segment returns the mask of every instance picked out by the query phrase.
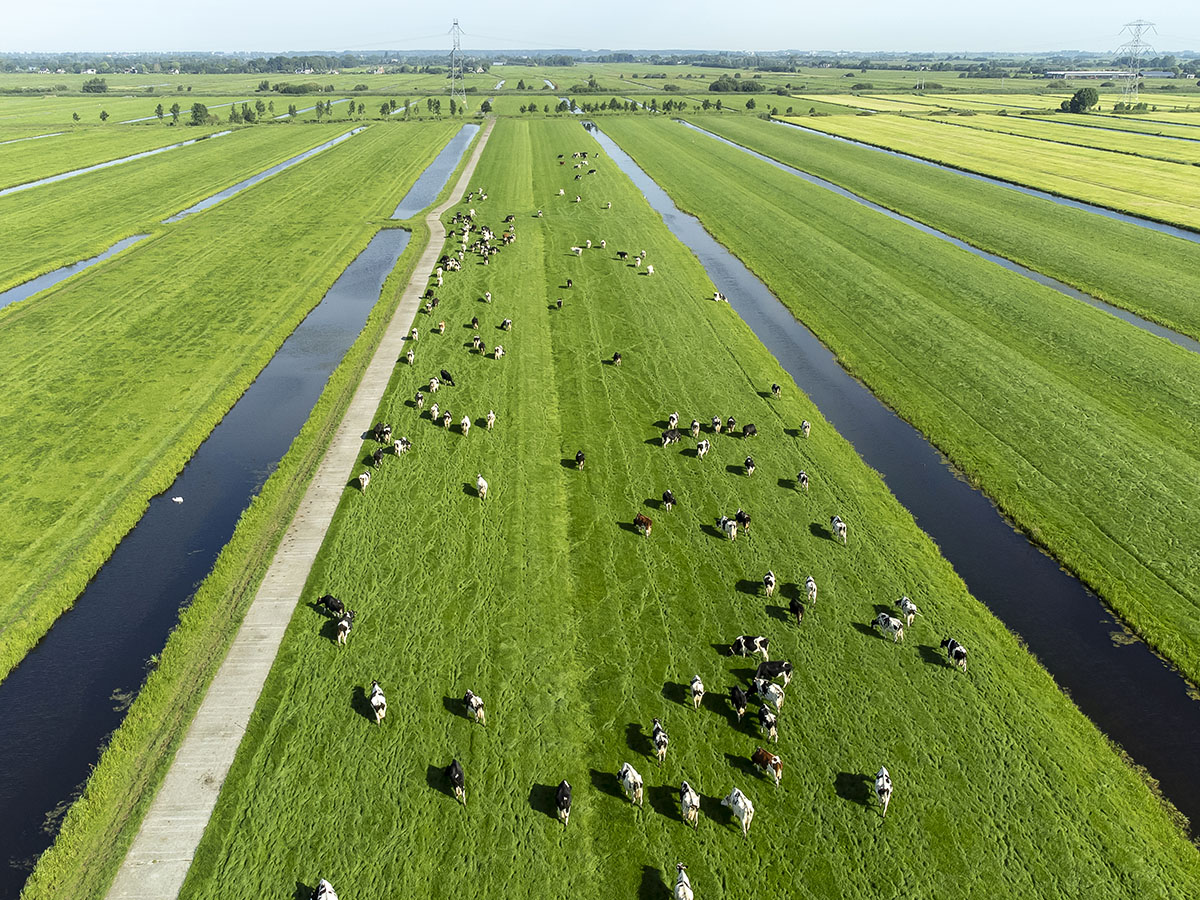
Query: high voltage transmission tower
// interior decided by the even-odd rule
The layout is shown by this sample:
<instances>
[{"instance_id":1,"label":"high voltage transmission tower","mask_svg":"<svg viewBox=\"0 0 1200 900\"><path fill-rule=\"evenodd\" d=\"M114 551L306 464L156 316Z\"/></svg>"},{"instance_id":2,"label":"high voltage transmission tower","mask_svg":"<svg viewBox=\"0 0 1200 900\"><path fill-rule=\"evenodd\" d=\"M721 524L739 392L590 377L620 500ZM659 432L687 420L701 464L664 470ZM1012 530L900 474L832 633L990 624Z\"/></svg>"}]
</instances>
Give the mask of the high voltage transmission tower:
<instances>
[{"instance_id":1,"label":"high voltage transmission tower","mask_svg":"<svg viewBox=\"0 0 1200 900\"><path fill-rule=\"evenodd\" d=\"M1152 31L1156 33L1155 24L1141 19L1126 24L1121 31L1130 33L1130 40L1118 48L1117 53L1118 59L1125 57L1127 72L1123 89L1123 101L1128 105L1137 104L1142 58L1154 50L1142 37L1144 33Z\"/></svg>"},{"instance_id":2,"label":"high voltage transmission tower","mask_svg":"<svg viewBox=\"0 0 1200 900\"><path fill-rule=\"evenodd\" d=\"M450 90L451 102L457 101L465 112L466 103L461 46L460 39L462 32L457 19L454 19L450 32L453 38L453 44L450 56L450 75L451 79Z\"/></svg>"}]
</instances>

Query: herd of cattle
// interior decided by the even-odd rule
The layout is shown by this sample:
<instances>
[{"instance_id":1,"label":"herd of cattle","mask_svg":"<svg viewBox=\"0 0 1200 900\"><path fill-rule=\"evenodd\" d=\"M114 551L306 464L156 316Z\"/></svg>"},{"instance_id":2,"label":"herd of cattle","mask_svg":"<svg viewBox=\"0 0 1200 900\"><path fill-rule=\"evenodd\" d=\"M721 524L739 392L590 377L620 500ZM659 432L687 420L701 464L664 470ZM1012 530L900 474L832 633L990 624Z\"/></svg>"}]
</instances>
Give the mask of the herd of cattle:
<instances>
[{"instance_id":1,"label":"herd of cattle","mask_svg":"<svg viewBox=\"0 0 1200 900\"><path fill-rule=\"evenodd\" d=\"M761 734L776 744L779 738L779 717L794 670L790 661L770 659L770 637L762 635L739 635L729 646L730 655L762 657L746 689L738 683L729 688L730 705L740 724L752 696L760 703L757 718ZM451 221L462 241L456 254L444 255L432 275L424 310L430 316L441 302L434 292L449 272L459 271L468 252L478 255L485 266L499 250L493 230L476 222L476 209L456 214ZM897 599L899 618L880 612L871 625L900 643L920 612L910 598ZM387 450L400 457L413 447L407 437L393 437L392 425L380 421L369 433L379 445L368 457L368 464L378 471ZM712 439L701 437L701 420L693 418L687 432L696 441L695 456L704 460L718 434L738 435L736 418L713 416L710 428ZM337 643L346 645L356 613L328 593L317 601L335 621ZM734 786L722 800L747 838L756 807L743 791ZM644 780L630 762L623 763L615 778L632 805L643 806ZM694 829L699 826L700 794L684 779L678 789L680 820ZM752 517L740 508L731 516L721 515L716 521L717 530L731 541L750 532ZM779 787L783 774L783 758L759 746L749 760ZM465 770L456 757L443 772L455 798L466 807ZM567 828L572 808L572 786L564 779L555 789L555 817ZM894 789L888 769L882 766L874 777L874 793L884 818ZM650 743L660 767L665 763L670 740L661 719L653 718ZM373 681L366 698L376 725L382 724L387 712L387 701L379 681ZM487 724L483 698L468 689L463 699L466 715L481 726ZM678 863L672 893L674 900L692 900L693 892L685 864ZM966 672L966 650L956 639L948 638L940 642L950 663ZM685 432L679 429L679 413L670 413L660 441L663 447L679 444ZM848 546L848 524L836 513L830 520L830 537ZM698 673L689 683L692 709L699 710L707 689ZM434 402L430 409L430 422L449 430L453 422L452 414ZM444 368L428 381L428 392L435 395L442 385L456 386L452 375ZM338 900L331 883L321 878L312 900ZM796 592L788 606L797 626L804 620L805 606ZM638 512L633 523L636 530L648 538L654 525L650 517ZM499 242L505 246L515 241L515 216L509 215ZM419 331L413 326L404 359L413 367ZM817 600L817 582L808 574L803 593L811 607ZM779 588L774 571L768 571L762 580L767 599ZM587 241L570 249L577 257L594 246L604 250L607 241ZM481 501L488 497L489 483L478 473L475 492ZM677 502L669 488L662 493L662 507L670 512ZM479 334L474 333L471 352L484 356L487 351ZM759 433L753 422L741 426L740 438L751 439ZM801 469L794 484L807 492L810 476ZM362 492L371 482L371 467L356 478ZM422 415L426 396L419 390L414 397L418 417ZM583 471L587 455L582 448L575 455L575 468ZM648 254L644 249L635 256L631 267L640 269ZM464 438L472 425L469 414L458 422ZM743 463L747 477L757 470L752 455ZM485 421L488 432L495 426L496 413L489 409ZM467 196L467 204L487 197L480 189ZM798 433L809 439L812 425L805 419ZM589 165L587 150L572 154L583 165ZM771 397L782 397L781 385L771 384ZM504 318L499 328L511 332L512 318ZM497 345L492 355L499 360L506 351ZM611 360L620 367L623 355L616 351ZM479 318L473 316L469 327L478 332ZM630 259L626 251L617 252L618 261ZM492 296L488 290L480 300L491 304ZM445 333L444 320L431 330ZM723 293L715 292L713 300L725 300ZM653 265L646 265L646 274L654 274ZM560 297L555 305L561 311L564 302Z\"/></svg>"}]
</instances>

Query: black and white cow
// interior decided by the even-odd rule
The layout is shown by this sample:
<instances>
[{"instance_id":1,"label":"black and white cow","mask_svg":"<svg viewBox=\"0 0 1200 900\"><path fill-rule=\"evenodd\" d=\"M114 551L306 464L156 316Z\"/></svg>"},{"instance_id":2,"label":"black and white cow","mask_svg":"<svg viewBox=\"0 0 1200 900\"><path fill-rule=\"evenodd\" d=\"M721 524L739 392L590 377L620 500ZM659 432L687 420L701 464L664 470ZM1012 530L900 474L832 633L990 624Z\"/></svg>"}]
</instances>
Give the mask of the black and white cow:
<instances>
[{"instance_id":1,"label":"black and white cow","mask_svg":"<svg viewBox=\"0 0 1200 900\"><path fill-rule=\"evenodd\" d=\"M730 808L743 831L744 837L748 837L748 831L755 812L753 804L738 788L733 788L729 795L721 800L721 805Z\"/></svg>"},{"instance_id":2,"label":"black and white cow","mask_svg":"<svg viewBox=\"0 0 1200 900\"><path fill-rule=\"evenodd\" d=\"M756 676L753 680L753 689L764 704L774 705L779 713L785 698L785 691L776 683L767 679Z\"/></svg>"},{"instance_id":3,"label":"black and white cow","mask_svg":"<svg viewBox=\"0 0 1200 900\"><path fill-rule=\"evenodd\" d=\"M387 709L387 703L383 692L378 682L373 680L371 691L369 695L369 703L373 711L374 717L377 724L381 724L386 715Z\"/></svg>"},{"instance_id":4,"label":"black and white cow","mask_svg":"<svg viewBox=\"0 0 1200 900\"><path fill-rule=\"evenodd\" d=\"M803 420L801 424L801 430L803 437L807 439L809 437L811 430L811 423L807 420Z\"/></svg>"},{"instance_id":5,"label":"black and white cow","mask_svg":"<svg viewBox=\"0 0 1200 900\"><path fill-rule=\"evenodd\" d=\"M772 597L776 587L776 578L772 570L769 570L764 577L763 581L767 599Z\"/></svg>"},{"instance_id":6,"label":"black and white cow","mask_svg":"<svg viewBox=\"0 0 1200 900\"><path fill-rule=\"evenodd\" d=\"M572 792L570 784L566 780L562 780L558 786L555 801L557 818L562 822L564 829L568 824L571 810Z\"/></svg>"},{"instance_id":7,"label":"black and white cow","mask_svg":"<svg viewBox=\"0 0 1200 900\"><path fill-rule=\"evenodd\" d=\"M903 596L896 601L897 608L899 608L907 624L910 628L916 616L920 614L918 609L911 599L907 596Z\"/></svg>"},{"instance_id":8,"label":"black and white cow","mask_svg":"<svg viewBox=\"0 0 1200 900\"><path fill-rule=\"evenodd\" d=\"M886 767L881 767L875 778L875 783L874 787L876 796L882 807L882 815L885 819L887 810L893 790L892 781Z\"/></svg>"},{"instance_id":9,"label":"black and white cow","mask_svg":"<svg viewBox=\"0 0 1200 900\"><path fill-rule=\"evenodd\" d=\"M948 637L941 642L941 647L946 650L948 660L951 664L956 665L965 673L967 670L967 652L964 646L956 640Z\"/></svg>"},{"instance_id":10,"label":"black and white cow","mask_svg":"<svg viewBox=\"0 0 1200 900\"><path fill-rule=\"evenodd\" d=\"M676 502L676 499L672 491L668 489L663 492L662 496L662 500L665 510L671 511Z\"/></svg>"},{"instance_id":11,"label":"black and white cow","mask_svg":"<svg viewBox=\"0 0 1200 900\"><path fill-rule=\"evenodd\" d=\"M773 713L768 705L764 704L759 709L758 715L760 727L764 734L771 738L772 742L778 742L777 720L777 716Z\"/></svg>"},{"instance_id":12,"label":"black and white cow","mask_svg":"<svg viewBox=\"0 0 1200 900\"><path fill-rule=\"evenodd\" d=\"M691 787L687 781L683 781L680 788L680 796L681 818L685 824L690 824L694 828L698 827L698 815L700 808L700 801L698 793Z\"/></svg>"},{"instance_id":13,"label":"black and white cow","mask_svg":"<svg viewBox=\"0 0 1200 900\"><path fill-rule=\"evenodd\" d=\"M686 870L687 867L682 863L677 863L677 878L672 893L672 900L694 900L694 894Z\"/></svg>"},{"instance_id":14,"label":"black and white cow","mask_svg":"<svg viewBox=\"0 0 1200 900\"><path fill-rule=\"evenodd\" d=\"M680 442L681 434L677 428L671 428L661 433L662 447Z\"/></svg>"},{"instance_id":15,"label":"black and white cow","mask_svg":"<svg viewBox=\"0 0 1200 900\"><path fill-rule=\"evenodd\" d=\"M659 719L654 717L651 739L660 765L664 762L669 742L669 739Z\"/></svg>"},{"instance_id":16,"label":"black and white cow","mask_svg":"<svg viewBox=\"0 0 1200 900\"><path fill-rule=\"evenodd\" d=\"M464 697L464 701L468 715L481 725L486 725L484 704L481 698L468 689Z\"/></svg>"},{"instance_id":17,"label":"black and white cow","mask_svg":"<svg viewBox=\"0 0 1200 900\"><path fill-rule=\"evenodd\" d=\"M841 539L845 546L847 542L848 527L844 520L838 515L833 515L830 521L831 529L834 539Z\"/></svg>"},{"instance_id":18,"label":"black and white cow","mask_svg":"<svg viewBox=\"0 0 1200 900\"><path fill-rule=\"evenodd\" d=\"M809 488L809 476L804 470L800 470L797 476L797 483L803 490L807 492Z\"/></svg>"},{"instance_id":19,"label":"black and white cow","mask_svg":"<svg viewBox=\"0 0 1200 900\"><path fill-rule=\"evenodd\" d=\"M618 351L613 354L612 361L615 366L620 366L622 363L622 354Z\"/></svg>"},{"instance_id":20,"label":"black and white cow","mask_svg":"<svg viewBox=\"0 0 1200 900\"><path fill-rule=\"evenodd\" d=\"M742 635L737 637L731 645L731 655L743 656L743 657L758 653L762 655L763 660L769 660L769 638L762 636L754 636Z\"/></svg>"},{"instance_id":21,"label":"black and white cow","mask_svg":"<svg viewBox=\"0 0 1200 900\"><path fill-rule=\"evenodd\" d=\"M417 391L414 398L416 407L419 411L423 409L424 402L425 398L423 393L421 391Z\"/></svg>"},{"instance_id":22,"label":"black and white cow","mask_svg":"<svg viewBox=\"0 0 1200 900\"><path fill-rule=\"evenodd\" d=\"M577 470L583 470L585 465L586 456L583 450L578 450L575 456L575 462Z\"/></svg>"},{"instance_id":23,"label":"black and white cow","mask_svg":"<svg viewBox=\"0 0 1200 900\"><path fill-rule=\"evenodd\" d=\"M644 792L642 776L627 762L622 765L617 775L622 787L632 804L642 807L644 800Z\"/></svg>"},{"instance_id":24,"label":"black and white cow","mask_svg":"<svg viewBox=\"0 0 1200 900\"><path fill-rule=\"evenodd\" d=\"M322 877L312 895L311 900L338 900L337 895L331 883Z\"/></svg>"},{"instance_id":25,"label":"black and white cow","mask_svg":"<svg viewBox=\"0 0 1200 900\"><path fill-rule=\"evenodd\" d=\"M697 457L702 460L709 451L711 446L709 440L700 440L697 445Z\"/></svg>"},{"instance_id":26,"label":"black and white cow","mask_svg":"<svg viewBox=\"0 0 1200 900\"><path fill-rule=\"evenodd\" d=\"M795 617L797 625L801 625L805 611L804 604L798 598L794 597L789 600L789 612Z\"/></svg>"},{"instance_id":27,"label":"black and white cow","mask_svg":"<svg viewBox=\"0 0 1200 900\"><path fill-rule=\"evenodd\" d=\"M872 622L872 626L879 629L885 634L891 634L893 638L893 642L902 642L904 639L904 623L899 619L893 617L881 612L877 616Z\"/></svg>"},{"instance_id":28,"label":"black and white cow","mask_svg":"<svg viewBox=\"0 0 1200 900\"><path fill-rule=\"evenodd\" d=\"M383 448L376 448L371 455L371 461L374 467L379 468L381 465L384 454Z\"/></svg>"},{"instance_id":29,"label":"black and white cow","mask_svg":"<svg viewBox=\"0 0 1200 900\"><path fill-rule=\"evenodd\" d=\"M732 435L735 430L736 426L736 421L734 417L729 416L726 422L726 431Z\"/></svg>"},{"instance_id":30,"label":"black and white cow","mask_svg":"<svg viewBox=\"0 0 1200 900\"><path fill-rule=\"evenodd\" d=\"M700 434L701 426L699 420L693 419L691 423L690 430L691 434L694 439L698 439Z\"/></svg>"},{"instance_id":31,"label":"black and white cow","mask_svg":"<svg viewBox=\"0 0 1200 900\"><path fill-rule=\"evenodd\" d=\"M713 432L719 434L722 428L722 419L718 416L714 416L712 419L712 426Z\"/></svg>"},{"instance_id":32,"label":"black and white cow","mask_svg":"<svg viewBox=\"0 0 1200 900\"><path fill-rule=\"evenodd\" d=\"M747 456L744 463L747 476L752 476L756 468L756 465L753 457Z\"/></svg>"},{"instance_id":33,"label":"black and white cow","mask_svg":"<svg viewBox=\"0 0 1200 900\"><path fill-rule=\"evenodd\" d=\"M751 523L751 516L742 509L740 507L735 514L734 519L738 526L748 535Z\"/></svg>"},{"instance_id":34,"label":"black and white cow","mask_svg":"<svg viewBox=\"0 0 1200 900\"><path fill-rule=\"evenodd\" d=\"M735 685L731 688L730 695L731 702L739 723L746 712L748 701L747 693L739 686Z\"/></svg>"},{"instance_id":35,"label":"black and white cow","mask_svg":"<svg viewBox=\"0 0 1200 900\"><path fill-rule=\"evenodd\" d=\"M716 521L717 528L728 537L731 541L736 540L738 527L737 521L726 516L721 516Z\"/></svg>"},{"instance_id":36,"label":"black and white cow","mask_svg":"<svg viewBox=\"0 0 1200 900\"><path fill-rule=\"evenodd\" d=\"M339 619L336 625L337 637L337 643L344 646L347 642L348 636L352 628L354 619L356 614L353 610L346 610Z\"/></svg>"},{"instance_id":37,"label":"black and white cow","mask_svg":"<svg viewBox=\"0 0 1200 900\"><path fill-rule=\"evenodd\" d=\"M781 397L781 386L777 383L773 383L771 387L771 392L773 397L777 399Z\"/></svg>"},{"instance_id":38,"label":"black and white cow","mask_svg":"<svg viewBox=\"0 0 1200 900\"><path fill-rule=\"evenodd\" d=\"M748 423L742 427L742 434L743 438L753 437L757 435L757 427L752 423Z\"/></svg>"},{"instance_id":39,"label":"black and white cow","mask_svg":"<svg viewBox=\"0 0 1200 900\"><path fill-rule=\"evenodd\" d=\"M465 807L467 802L465 791L465 774L462 767L457 759L453 759L446 771L447 777L452 787L455 798L459 800Z\"/></svg>"},{"instance_id":40,"label":"black and white cow","mask_svg":"<svg viewBox=\"0 0 1200 900\"><path fill-rule=\"evenodd\" d=\"M809 575L806 579L805 585L807 598L808 598L809 602L815 604L817 597L817 585L813 576Z\"/></svg>"},{"instance_id":41,"label":"black and white cow","mask_svg":"<svg viewBox=\"0 0 1200 900\"><path fill-rule=\"evenodd\" d=\"M345 612L345 607L342 601L331 594L327 594L318 599L317 603L325 607L331 617L341 617Z\"/></svg>"},{"instance_id":42,"label":"black and white cow","mask_svg":"<svg viewBox=\"0 0 1200 900\"><path fill-rule=\"evenodd\" d=\"M369 471L364 471L358 476L358 480L360 491L365 493L365 491L369 485L371 480L371 475Z\"/></svg>"},{"instance_id":43,"label":"black and white cow","mask_svg":"<svg viewBox=\"0 0 1200 900\"><path fill-rule=\"evenodd\" d=\"M767 680L778 678L782 678L785 687L789 685L794 672L793 665L788 660L764 660L757 666L755 677Z\"/></svg>"},{"instance_id":44,"label":"black and white cow","mask_svg":"<svg viewBox=\"0 0 1200 900\"><path fill-rule=\"evenodd\" d=\"M679 414L676 412L672 412L668 417L668 429L676 429L679 421Z\"/></svg>"},{"instance_id":45,"label":"black and white cow","mask_svg":"<svg viewBox=\"0 0 1200 900\"><path fill-rule=\"evenodd\" d=\"M693 678L690 683L692 699L694 709L699 709L705 693L705 687L698 673Z\"/></svg>"}]
</instances>

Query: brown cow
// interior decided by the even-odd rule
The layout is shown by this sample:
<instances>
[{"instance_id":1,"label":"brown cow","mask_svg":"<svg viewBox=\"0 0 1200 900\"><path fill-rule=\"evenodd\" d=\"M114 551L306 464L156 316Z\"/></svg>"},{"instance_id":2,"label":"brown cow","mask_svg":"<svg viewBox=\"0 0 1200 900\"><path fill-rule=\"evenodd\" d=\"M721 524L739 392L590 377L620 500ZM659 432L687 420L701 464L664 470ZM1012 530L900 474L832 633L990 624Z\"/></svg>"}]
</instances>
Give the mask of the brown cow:
<instances>
[{"instance_id":1,"label":"brown cow","mask_svg":"<svg viewBox=\"0 0 1200 900\"><path fill-rule=\"evenodd\" d=\"M752 763L757 767L773 775L776 786L780 784L782 776L782 763L779 756L771 753L758 746L751 758Z\"/></svg>"},{"instance_id":2,"label":"brown cow","mask_svg":"<svg viewBox=\"0 0 1200 900\"><path fill-rule=\"evenodd\" d=\"M635 528L647 537L650 535L652 527L652 520L643 514L639 513L635 516L634 524Z\"/></svg>"}]
</instances>

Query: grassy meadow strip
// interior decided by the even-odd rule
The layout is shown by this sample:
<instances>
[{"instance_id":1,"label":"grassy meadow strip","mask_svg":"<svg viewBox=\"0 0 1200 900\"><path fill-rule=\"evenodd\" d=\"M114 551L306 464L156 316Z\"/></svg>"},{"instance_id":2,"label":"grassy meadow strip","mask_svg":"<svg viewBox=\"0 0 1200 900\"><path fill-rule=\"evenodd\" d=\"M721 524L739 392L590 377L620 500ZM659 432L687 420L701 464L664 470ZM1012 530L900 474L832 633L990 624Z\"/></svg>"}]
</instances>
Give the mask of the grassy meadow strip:
<instances>
[{"instance_id":1,"label":"grassy meadow strip","mask_svg":"<svg viewBox=\"0 0 1200 900\"><path fill-rule=\"evenodd\" d=\"M984 250L1012 260L1170 328L1200 339L1200 311L1193 299L1200 294L1200 245L1149 229L1075 209L939 169L752 118L696 118L697 125L775 159L835 183L874 202L918 220Z\"/></svg>"},{"instance_id":2,"label":"grassy meadow strip","mask_svg":"<svg viewBox=\"0 0 1200 900\"><path fill-rule=\"evenodd\" d=\"M227 187L351 129L340 125L338 130L324 129L259 128L247 129L163 154L0 198L0 230L8 239L0 243L0 291L37 276L100 252L122 238L160 228L161 220Z\"/></svg>"},{"instance_id":3,"label":"grassy meadow strip","mask_svg":"<svg viewBox=\"0 0 1200 900\"><path fill-rule=\"evenodd\" d=\"M108 129L75 129L66 134L40 141L30 141L0 146L0 188L23 184L53 175L86 167L210 134L218 130L214 127L190 129L173 129L133 126L119 126Z\"/></svg>"},{"instance_id":4,"label":"grassy meadow strip","mask_svg":"<svg viewBox=\"0 0 1200 900\"><path fill-rule=\"evenodd\" d=\"M1051 117L1025 117L1031 121L1044 121L1081 126L1166 137L1181 138L1193 141L1200 141L1200 129L1195 125L1166 123L1133 119L1121 114L1098 114L1094 113L1082 114L1059 113Z\"/></svg>"},{"instance_id":5,"label":"grassy meadow strip","mask_svg":"<svg viewBox=\"0 0 1200 900\"><path fill-rule=\"evenodd\" d=\"M1187 897L1200 885L1200 859L1157 799L1003 627L977 603L879 479L829 426L728 306L711 303L712 284L629 182L601 156L582 185L555 157L597 147L574 121L504 119L497 124L475 179L489 193L478 220L494 226L515 214L517 239L484 267L475 256L439 290L445 335L419 315L415 366L399 365L378 415L414 442L408 455L386 459L365 494L348 487L181 894L186 900L302 893L326 876L344 896L383 896L416 886L431 897L655 896L682 860L700 896L941 896L970 872L973 888L986 895ZM723 651L740 633L770 635L772 655L796 664L776 746L786 765L780 788L753 772L747 757L764 738L729 712L727 690L754 666ZM664 417L677 409L685 422L718 414L758 424L756 439L714 434L708 459L658 443ZM904 591L925 611L902 645L878 638L865 623ZM358 612L348 646L339 648L313 600L329 590ZM885 825L868 795L867 778L887 763L898 790ZM718 802L735 785L758 807L747 841ZM730 543L711 527L716 515L742 505L754 516L753 533ZM630 808L613 774L627 760L646 778L646 807ZM942 663L937 642L951 632L971 644L969 676ZM821 588L801 627L790 621L785 606L811 572ZM698 831L680 823L676 797L684 777L702 794ZM382 727L369 721L364 691L379 679L391 702ZM429 421L432 400L476 423L468 436ZM465 766L467 808L452 799L441 770L453 757ZM651 717L660 717L672 740L663 766L649 759ZM443 366L456 378L416 411L412 394ZM575 799L568 829L554 820L554 785L566 778ZM469 687L488 704L486 728L467 721L460 699ZM848 547L829 540L825 527L835 510L852 522ZM505 345L504 359L470 353L473 315L488 346ZM615 258L615 250L648 249L653 277ZM692 710L686 684L699 672L709 691L700 709ZM781 577L782 594L765 601L759 581L769 567ZM644 539L629 524L638 511L654 517L653 534ZM792 480L800 466L815 476L808 495ZM670 513L656 499L669 486L680 502ZM491 482L486 502L474 496L477 472ZM795 434L805 418L814 423L807 442ZM758 462L756 475L742 474L747 452ZM489 408L498 414L494 432L481 425ZM768 396L773 380L787 385L780 400Z\"/></svg>"},{"instance_id":6,"label":"grassy meadow strip","mask_svg":"<svg viewBox=\"0 0 1200 900\"><path fill-rule=\"evenodd\" d=\"M145 124L154 126L156 106L162 104L164 111L163 123L169 124L172 119L169 108L177 102L181 108L181 125L190 119L192 105L197 102L205 104L215 114L224 119L230 103L253 102L253 95L248 93L231 96L223 92L234 86L231 84L219 94L197 95L185 92L139 97L116 95L98 95L94 94L52 97L0 97L0 129L16 125L40 125L67 126L75 124L115 128L120 122L136 118L151 117ZM110 114L107 123L100 118L101 111ZM285 101L283 111L288 107Z\"/></svg>"},{"instance_id":7,"label":"grassy meadow strip","mask_svg":"<svg viewBox=\"0 0 1200 900\"><path fill-rule=\"evenodd\" d=\"M937 120L892 116L809 118L796 121L809 127L1057 194L1164 222L1200 230L1200 180L1190 170L1168 162L1128 157L1082 147L1066 146L1009 135L950 130Z\"/></svg>"},{"instance_id":8,"label":"grassy meadow strip","mask_svg":"<svg viewBox=\"0 0 1200 900\"><path fill-rule=\"evenodd\" d=\"M1194 442L1200 435L1200 358L1104 313L862 207L671 122L636 122L616 119L604 126L674 198L738 256L885 402L921 430L1011 517L1093 588L1151 643L1195 680L1200 676L1200 553L1200 524L1193 512L1200 499L1200 463Z\"/></svg>"},{"instance_id":9,"label":"grassy meadow strip","mask_svg":"<svg viewBox=\"0 0 1200 900\"><path fill-rule=\"evenodd\" d=\"M0 323L0 358L4 359L5 394L0 404L0 439L9 450L0 469L0 582L11 588L0 601L0 677L4 676L63 611L141 515L149 498L166 487L203 439L354 256L449 137L455 126L445 125L374 128L140 244L137 251L90 270L37 301L10 307ZM84 442L64 441L67 433L88 436Z\"/></svg>"},{"instance_id":10,"label":"grassy meadow strip","mask_svg":"<svg viewBox=\"0 0 1200 900\"><path fill-rule=\"evenodd\" d=\"M820 100L859 110L865 110L879 112L902 112L921 111L924 107L908 101L907 97L879 96L865 96L857 94L831 94L818 96ZM796 99L808 100L818 98L807 95Z\"/></svg>"}]
</instances>

